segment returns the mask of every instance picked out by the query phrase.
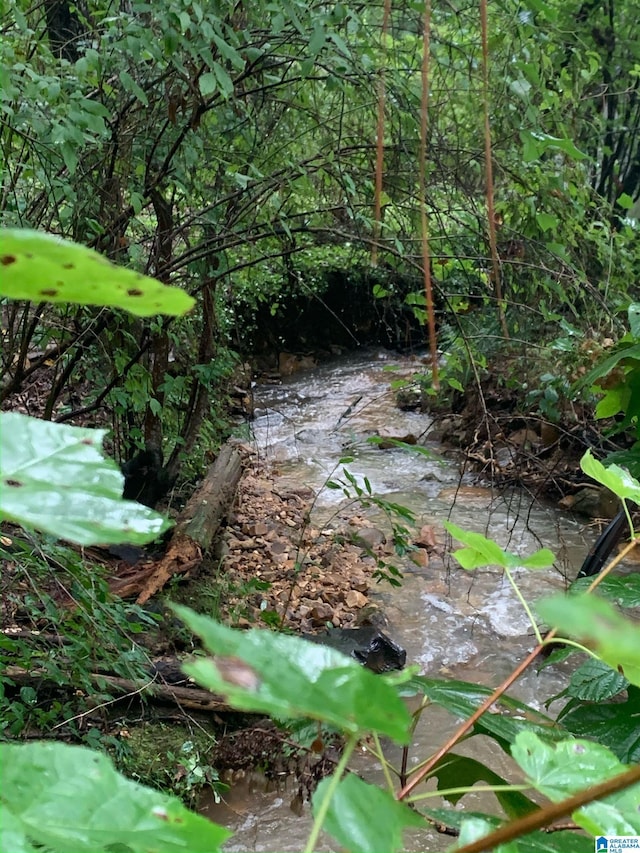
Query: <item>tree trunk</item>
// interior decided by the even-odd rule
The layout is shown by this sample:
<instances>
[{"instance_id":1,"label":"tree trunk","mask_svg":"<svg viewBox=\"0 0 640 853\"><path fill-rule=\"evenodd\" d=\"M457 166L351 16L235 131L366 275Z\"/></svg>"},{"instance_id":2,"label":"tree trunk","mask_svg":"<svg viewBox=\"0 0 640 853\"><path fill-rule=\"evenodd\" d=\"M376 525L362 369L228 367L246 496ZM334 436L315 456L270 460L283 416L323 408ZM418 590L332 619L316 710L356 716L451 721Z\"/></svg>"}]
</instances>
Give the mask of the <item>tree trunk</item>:
<instances>
[{"instance_id":1,"label":"tree trunk","mask_svg":"<svg viewBox=\"0 0 640 853\"><path fill-rule=\"evenodd\" d=\"M137 604L143 604L164 586L173 575L182 574L195 568L202 562L202 553L209 550L232 503L242 471L242 461L239 451L229 444L225 444L214 462L210 467L201 486L193 495L180 515L166 553L144 585L137 599Z\"/></svg>"}]
</instances>

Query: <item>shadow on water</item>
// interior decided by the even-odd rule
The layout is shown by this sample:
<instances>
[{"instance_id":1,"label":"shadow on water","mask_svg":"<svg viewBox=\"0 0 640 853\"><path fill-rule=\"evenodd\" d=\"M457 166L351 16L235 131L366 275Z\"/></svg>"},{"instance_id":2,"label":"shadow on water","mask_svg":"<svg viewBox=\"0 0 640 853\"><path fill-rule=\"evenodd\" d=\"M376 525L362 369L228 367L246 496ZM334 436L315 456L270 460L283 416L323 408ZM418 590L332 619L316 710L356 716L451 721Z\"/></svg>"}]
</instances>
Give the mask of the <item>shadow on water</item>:
<instances>
[{"instance_id":1,"label":"shadow on water","mask_svg":"<svg viewBox=\"0 0 640 853\"><path fill-rule=\"evenodd\" d=\"M314 523L326 524L344 499L342 492L325 488L326 479L340 475L339 458L349 455L348 470L358 477L368 477L375 494L406 506L416 514L418 526L431 525L448 554L453 544L446 541L442 521L449 519L460 527L486 534L510 551L524 556L546 546L560 558L554 569L532 572L517 569L515 575L528 602L566 586L565 574L572 579L587 549L580 524L554 509L535 504L524 492L501 495L460 475L457 465L443 456L443 448L425 438L429 425L428 415L396 409L390 383L396 376L408 377L421 366L418 361L381 351L352 355L288 379L280 385L257 388L254 442L262 458L275 464L286 484L310 486L317 494ZM424 674L468 680L491 686L498 684L533 646L533 631L513 590L498 569L486 568L468 574L447 556L420 568L407 560L394 562L404 571L404 584L396 590L382 584L374 593L388 620L386 632L407 649L407 663L416 663ZM231 851L296 851L302 849L311 824L309 807L291 809L298 785L291 779L275 785L255 773L234 785L223 804L203 803L201 812L236 832L224 849ZM537 709L566 685L567 676L561 667L548 667L539 674L529 670L509 693ZM457 721L440 709L430 707L417 726L411 754L413 765L433 752L454 729ZM457 750L487 762L495 772L508 774L512 764L493 744L477 737ZM376 433L399 436L411 434L434 454L429 458L397 448L383 451L366 439ZM406 851L440 851L452 841L428 830L405 835ZM365 753L358 755L354 768L370 781L383 783L381 768ZM471 793L462 800L464 809L497 810L492 795ZM371 511L371 522L383 527L384 519ZM316 850L333 850L326 837ZM399 762L400 750L391 746L392 760Z\"/></svg>"}]
</instances>

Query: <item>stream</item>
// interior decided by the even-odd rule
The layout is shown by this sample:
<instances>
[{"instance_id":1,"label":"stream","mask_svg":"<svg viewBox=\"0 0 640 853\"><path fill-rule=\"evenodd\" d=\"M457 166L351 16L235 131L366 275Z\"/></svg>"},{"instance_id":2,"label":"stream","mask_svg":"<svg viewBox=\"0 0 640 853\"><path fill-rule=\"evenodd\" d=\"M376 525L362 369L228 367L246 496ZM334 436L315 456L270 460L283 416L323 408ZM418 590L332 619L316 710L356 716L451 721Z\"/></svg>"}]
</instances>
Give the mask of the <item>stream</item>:
<instances>
[{"instance_id":1,"label":"stream","mask_svg":"<svg viewBox=\"0 0 640 853\"><path fill-rule=\"evenodd\" d=\"M487 535L511 552L525 556L544 546L556 553L556 567L541 571L514 570L520 589L528 602L566 587L566 578L573 579L590 544L584 525L553 507L534 502L522 491L498 493L472 475L460 475L458 463L445 457L443 448L425 437L431 421L424 413L400 411L395 405L391 381L414 374L422 366L417 358L374 350L349 355L285 379L278 385L264 385L255 389L254 443L261 458L273 464L285 484L310 486L318 495L314 508L314 524L328 526L344 498L342 491L325 488L326 480L341 477L340 457L353 457L347 469L360 480L366 476L375 494L407 507L416 514L417 527L433 526L439 543L446 543L443 520ZM401 588L380 584L371 594L389 620L385 632L407 649L407 663L417 664L423 673L496 686L532 648L534 641L530 623L516 595L497 567L468 572L446 557L422 568L401 557L394 560L405 576ZM235 831L224 849L228 851L300 851L304 845L312 821L307 803L301 815L290 807L298 786L293 779L275 786L256 774L233 786L223 803L203 805L202 813ZM509 694L544 712L544 702L566 686L568 669L547 666L539 675L529 669ZM417 726L411 752L410 768L433 752L457 726L452 715L430 707ZM457 750L487 763L495 772L509 774L514 765L490 740L476 736ZM429 829L405 834L405 851L443 851L452 840ZM412 433L432 453L428 456L398 448L384 450L366 441L373 434L400 437ZM363 752L351 766L371 782L383 782L382 770L375 760ZM460 807L500 813L492 794L466 794ZM367 511L374 525L384 529L386 519L374 509ZM337 850L326 836L316 850ZM389 748L390 759L399 765L400 748Z\"/></svg>"}]
</instances>

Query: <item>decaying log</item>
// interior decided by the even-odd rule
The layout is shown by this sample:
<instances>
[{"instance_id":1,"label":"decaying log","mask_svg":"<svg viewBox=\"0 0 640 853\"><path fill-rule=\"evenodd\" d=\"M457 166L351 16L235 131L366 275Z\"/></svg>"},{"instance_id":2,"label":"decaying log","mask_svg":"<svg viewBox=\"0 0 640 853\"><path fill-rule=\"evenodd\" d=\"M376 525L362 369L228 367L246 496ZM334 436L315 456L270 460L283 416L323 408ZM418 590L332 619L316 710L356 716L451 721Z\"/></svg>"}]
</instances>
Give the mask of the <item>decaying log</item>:
<instances>
[{"instance_id":1,"label":"decaying log","mask_svg":"<svg viewBox=\"0 0 640 853\"><path fill-rule=\"evenodd\" d=\"M155 566L138 596L137 603L142 604L162 588L173 575L187 572L200 564L203 553L209 549L234 498L242 470L242 461L238 448L226 443L209 469L201 486L193 495L180 515L165 555Z\"/></svg>"},{"instance_id":2,"label":"decaying log","mask_svg":"<svg viewBox=\"0 0 640 853\"><path fill-rule=\"evenodd\" d=\"M124 695L140 694L155 701L171 703L192 710L224 712L232 710L220 697L203 689L166 684L152 678L145 682L138 682L114 676L105 675L100 673L92 673L89 678L101 691L105 684L114 691ZM18 666L8 666L5 675L17 684L29 685L49 683L56 687L56 682L43 670L28 671Z\"/></svg>"}]
</instances>

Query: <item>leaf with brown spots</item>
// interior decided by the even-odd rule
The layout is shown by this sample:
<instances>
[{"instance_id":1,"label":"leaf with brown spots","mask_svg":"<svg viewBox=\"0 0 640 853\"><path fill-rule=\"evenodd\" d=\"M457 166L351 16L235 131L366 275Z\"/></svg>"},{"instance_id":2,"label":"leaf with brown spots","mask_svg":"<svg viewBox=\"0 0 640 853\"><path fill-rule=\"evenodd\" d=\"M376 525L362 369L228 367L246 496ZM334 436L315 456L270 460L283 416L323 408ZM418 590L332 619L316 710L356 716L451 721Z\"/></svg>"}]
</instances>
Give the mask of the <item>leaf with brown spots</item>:
<instances>
[{"instance_id":1,"label":"leaf with brown spots","mask_svg":"<svg viewBox=\"0 0 640 853\"><path fill-rule=\"evenodd\" d=\"M194 299L178 287L172 287L127 268L117 266L93 250L46 233L23 229L0 229L0 294L13 299L23 299L38 302L44 301L118 307L140 316L149 316L161 313L172 315L183 315L194 305Z\"/></svg>"}]
</instances>

